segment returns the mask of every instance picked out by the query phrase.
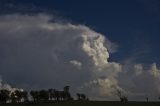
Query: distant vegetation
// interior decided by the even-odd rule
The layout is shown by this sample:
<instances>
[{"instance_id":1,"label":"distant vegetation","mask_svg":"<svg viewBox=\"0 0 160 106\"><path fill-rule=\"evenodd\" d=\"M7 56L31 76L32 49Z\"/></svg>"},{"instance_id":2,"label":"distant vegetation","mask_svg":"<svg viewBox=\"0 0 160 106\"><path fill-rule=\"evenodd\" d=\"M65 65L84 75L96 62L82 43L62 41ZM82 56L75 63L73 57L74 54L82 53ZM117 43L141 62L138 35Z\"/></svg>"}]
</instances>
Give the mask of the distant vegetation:
<instances>
[{"instance_id":1,"label":"distant vegetation","mask_svg":"<svg viewBox=\"0 0 160 106\"><path fill-rule=\"evenodd\" d=\"M122 95L122 91L118 89L117 90L117 95L122 103L126 103L128 100L128 96L127 96L123 94Z\"/></svg>"},{"instance_id":2,"label":"distant vegetation","mask_svg":"<svg viewBox=\"0 0 160 106\"><path fill-rule=\"evenodd\" d=\"M35 102L36 103L40 102L57 101L73 101L74 99L71 95L69 91L70 86L65 86L63 89L63 91L61 91L54 89L51 88L47 90L32 90L28 93L27 91L22 90L18 90L12 91L6 90L4 89L0 90L0 103L20 103L25 102L23 103L29 102L29 95L30 95L32 99L31 101ZM86 95L81 93L77 93L77 99L75 100L81 101L85 101L89 100L86 96Z\"/></svg>"},{"instance_id":3,"label":"distant vegetation","mask_svg":"<svg viewBox=\"0 0 160 106\"><path fill-rule=\"evenodd\" d=\"M117 89L116 92L117 97L119 97L120 101L121 102L111 102L93 101L89 101L88 97L85 94L81 93L77 93L77 98L73 98L70 93L69 88L70 90L70 86L65 86L62 91L55 89L51 88L47 90L32 90L29 92L25 91L21 89L13 90L15 91L10 91L5 89L1 89L0 92L0 106L3 104L7 104L4 106L20 106L25 104L39 106L48 106L52 105L53 102L54 104L54 106L60 106L58 105L65 106L103 106L107 105L110 106L121 106L122 104L128 106L142 105L147 106L160 106L160 102L148 102L148 96L145 98L147 102L128 102L128 96L124 95L124 94L121 90ZM160 100L160 97L159 98Z\"/></svg>"}]
</instances>

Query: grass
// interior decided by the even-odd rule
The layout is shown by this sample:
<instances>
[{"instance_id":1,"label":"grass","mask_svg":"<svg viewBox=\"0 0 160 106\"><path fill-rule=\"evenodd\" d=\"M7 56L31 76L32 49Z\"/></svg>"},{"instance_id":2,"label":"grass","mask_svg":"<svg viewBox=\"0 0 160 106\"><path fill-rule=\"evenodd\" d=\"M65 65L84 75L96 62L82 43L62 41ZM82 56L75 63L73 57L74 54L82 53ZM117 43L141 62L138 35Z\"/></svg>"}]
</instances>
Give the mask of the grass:
<instances>
[{"instance_id":1,"label":"grass","mask_svg":"<svg viewBox=\"0 0 160 106\"><path fill-rule=\"evenodd\" d=\"M125 103L117 102L113 101L115 102L103 101L71 101L67 102L56 102L40 103L26 103L10 104L6 104L0 105L1 106L160 106L160 102L129 102Z\"/></svg>"}]
</instances>

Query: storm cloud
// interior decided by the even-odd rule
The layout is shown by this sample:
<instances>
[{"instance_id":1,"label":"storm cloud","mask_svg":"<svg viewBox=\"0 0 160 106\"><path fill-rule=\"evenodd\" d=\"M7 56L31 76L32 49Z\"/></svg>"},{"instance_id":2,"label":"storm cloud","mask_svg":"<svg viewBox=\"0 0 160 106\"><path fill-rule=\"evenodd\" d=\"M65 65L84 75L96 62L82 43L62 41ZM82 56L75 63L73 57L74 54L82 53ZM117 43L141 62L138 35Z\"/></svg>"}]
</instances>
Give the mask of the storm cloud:
<instances>
[{"instance_id":1,"label":"storm cloud","mask_svg":"<svg viewBox=\"0 0 160 106\"><path fill-rule=\"evenodd\" d=\"M4 81L21 88L28 89L54 88L61 88L66 85L70 85L73 92L85 92L89 97L98 99L107 98L111 98L115 97L116 89L122 89L123 91L128 92L128 95L135 96L143 96L147 94L157 94L160 90L157 83L160 81L160 71L154 63L150 68L146 69L140 64L136 64L129 67L116 62L112 62L108 61L109 53L115 52L116 45L107 39L104 35L97 32L84 25L75 25L68 22L62 22L56 19L53 15L39 14L29 15L15 14L10 15L1 15L0 18L0 74Z\"/></svg>"}]
</instances>

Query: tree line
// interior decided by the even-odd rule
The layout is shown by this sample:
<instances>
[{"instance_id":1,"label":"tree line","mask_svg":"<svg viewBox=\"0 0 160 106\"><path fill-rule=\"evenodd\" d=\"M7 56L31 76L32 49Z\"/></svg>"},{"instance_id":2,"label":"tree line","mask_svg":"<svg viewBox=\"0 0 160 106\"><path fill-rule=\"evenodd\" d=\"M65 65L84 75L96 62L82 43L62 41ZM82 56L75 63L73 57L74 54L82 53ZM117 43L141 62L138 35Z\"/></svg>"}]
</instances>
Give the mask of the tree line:
<instances>
[{"instance_id":1,"label":"tree line","mask_svg":"<svg viewBox=\"0 0 160 106\"><path fill-rule=\"evenodd\" d=\"M69 89L70 88L69 86L65 86L60 92L60 90L52 89L53 88L46 90L32 90L29 92L22 90L8 91L10 90L2 89L0 91L0 103L13 103L28 102L32 101L34 102L38 102L55 101L70 101L75 99L71 96ZM77 93L77 99L75 100L89 100L86 96L85 94ZM29 97L33 98L31 99L33 100L29 100Z\"/></svg>"}]
</instances>

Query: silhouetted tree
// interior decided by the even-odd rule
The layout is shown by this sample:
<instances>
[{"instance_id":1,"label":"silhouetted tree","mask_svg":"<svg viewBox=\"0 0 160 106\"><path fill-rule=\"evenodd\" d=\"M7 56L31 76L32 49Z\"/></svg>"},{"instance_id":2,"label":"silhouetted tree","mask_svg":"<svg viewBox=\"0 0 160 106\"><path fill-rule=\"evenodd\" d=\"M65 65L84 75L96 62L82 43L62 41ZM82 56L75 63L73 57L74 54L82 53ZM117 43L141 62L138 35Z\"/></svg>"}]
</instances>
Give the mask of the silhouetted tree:
<instances>
[{"instance_id":1,"label":"silhouetted tree","mask_svg":"<svg viewBox=\"0 0 160 106\"><path fill-rule=\"evenodd\" d=\"M81 95L81 93L77 93L77 100L89 100L86 96L86 95L82 93Z\"/></svg>"},{"instance_id":2,"label":"silhouetted tree","mask_svg":"<svg viewBox=\"0 0 160 106\"><path fill-rule=\"evenodd\" d=\"M22 98L22 92L24 91L16 90L14 91L17 98L17 102L21 102Z\"/></svg>"},{"instance_id":3,"label":"silhouetted tree","mask_svg":"<svg viewBox=\"0 0 160 106\"><path fill-rule=\"evenodd\" d=\"M85 94L81 94L81 100L86 100L86 95Z\"/></svg>"},{"instance_id":4,"label":"silhouetted tree","mask_svg":"<svg viewBox=\"0 0 160 106\"><path fill-rule=\"evenodd\" d=\"M11 93L11 98L12 102L22 102L22 99L24 102L27 98L26 92L19 90L15 90L15 91Z\"/></svg>"},{"instance_id":5,"label":"silhouetted tree","mask_svg":"<svg viewBox=\"0 0 160 106\"><path fill-rule=\"evenodd\" d=\"M145 98L148 103L149 99L147 95L146 96Z\"/></svg>"},{"instance_id":6,"label":"silhouetted tree","mask_svg":"<svg viewBox=\"0 0 160 106\"><path fill-rule=\"evenodd\" d=\"M52 88L48 90L49 94L49 100L56 100L55 89L52 89Z\"/></svg>"},{"instance_id":7,"label":"silhouetted tree","mask_svg":"<svg viewBox=\"0 0 160 106\"><path fill-rule=\"evenodd\" d=\"M52 89L52 88L47 90L33 91L34 90L30 91L30 92L31 98L32 96L34 102L45 101L51 100L64 101L73 100L73 98L72 98L69 90L70 88L70 86L65 86L62 91L56 90L57 89ZM12 91L4 90L0 90L0 102L5 103L8 101L10 101L14 103L23 102L27 102L28 100L28 93L27 91L19 90L17 88L17 90L10 92ZM89 100L85 97L87 96L84 94L77 93L78 100Z\"/></svg>"},{"instance_id":8,"label":"silhouetted tree","mask_svg":"<svg viewBox=\"0 0 160 106\"><path fill-rule=\"evenodd\" d=\"M36 102L39 100L39 92L37 91L30 91L30 95L31 95L35 103Z\"/></svg>"},{"instance_id":9,"label":"silhouetted tree","mask_svg":"<svg viewBox=\"0 0 160 106\"><path fill-rule=\"evenodd\" d=\"M10 98L10 91L2 89L1 91L0 89L0 102L2 103L6 103Z\"/></svg>"},{"instance_id":10,"label":"silhouetted tree","mask_svg":"<svg viewBox=\"0 0 160 106\"><path fill-rule=\"evenodd\" d=\"M22 98L24 102L28 102L28 95L27 91L22 91L21 94Z\"/></svg>"},{"instance_id":11,"label":"silhouetted tree","mask_svg":"<svg viewBox=\"0 0 160 106\"><path fill-rule=\"evenodd\" d=\"M59 98L61 101L64 100L65 96L64 91L58 91L59 93Z\"/></svg>"},{"instance_id":12,"label":"silhouetted tree","mask_svg":"<svg viewBox=\"0 0 160 106\"><path fill-rule=\"evenodd\" d=\"M128 101L128 97L124 95L122 95L122 91L118 89L117 90L117 95L120 99L121 102L124 103Z\"/></svg>"},{"instance_id":13,"label":"silhouetted tree","mask_svg":"<svg viewBox=\"0 0 160 106\"><path fill-rule=\"evenodd\" d=\"M41 90L40 92L39 90L39 97L41 101L47 101L49 98L49 92L45 90Z\"/></svg>"},{"instance_id":14,"label":"silhouetted tree","mask_svg":"<svg viewBox=\"0 0 160 106\"><path fill-rule=\"evenodd\" d=\"M70 86L66 86L63 88L64 92L69 92L69 90Z\"/></svg>"},{"instance_id":15,"label":"silhouetted tree","mask_svg":"<svg viewBox=\"0 0 160 106\"><path fill-rule=\"evenodd\" d=\"M63 100L71 100L72 98L69 91L70 86L65 86L62 93L63 97Z\"/></svg>"},{"instance_id":16,"label":"silhouetted tree","mask_svg":"<svg viewBox=\"0 0 160 106\"><path fill-rule=\"evenodd\" d=\"M77 100L80 100L81 99L81 95L79 93L75 94L77 95Z\"/></svg>"},{"instance_id":17,"label":"silhouetted tree","mask_svg":"<svg viewBox=\"0 0 160 106\"><path fill-rule=\"evenodd\" d=\"M60 92L59 91L55 89L55 97L58 102L60 98Z\"/></svg>"},{"instance_id":18,"label":"silhouetted tree","mask_svg":"<svg viewBox=\"0 0 160 106\"><path fill-rule=\"evenodd\" d=\"M12 104L13 103L17 102L17 97L15 93L16 92L12 92L10 97L11 99Z\"/></svg>"}]
</instances>

